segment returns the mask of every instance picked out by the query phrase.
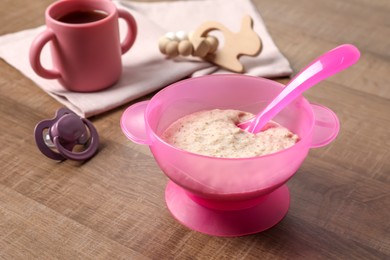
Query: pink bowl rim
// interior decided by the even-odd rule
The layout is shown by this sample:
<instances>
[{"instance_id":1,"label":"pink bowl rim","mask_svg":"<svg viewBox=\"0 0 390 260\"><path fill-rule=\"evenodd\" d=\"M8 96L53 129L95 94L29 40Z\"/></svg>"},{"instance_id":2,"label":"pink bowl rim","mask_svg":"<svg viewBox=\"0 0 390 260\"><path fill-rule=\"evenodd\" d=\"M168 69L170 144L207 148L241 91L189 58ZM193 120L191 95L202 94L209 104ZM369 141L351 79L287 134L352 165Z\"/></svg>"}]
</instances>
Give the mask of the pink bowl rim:
<instances>
[{"instance_id":1,"label":"pink bowl rim","mask_svg":"<svg viewBox=\"0 0 390 260\"><path fill-rule=\"evenodd\" d=\"M278 86L282 88L286 86L276 81L269 79L261 77L257 77L248 75L230 74L214 74L212 75L200 76L198 77L185 79L174 83L168 86L161 90L157 93L151 98L147 107L146 108L144 116L145 123L147 127L153 135L155 139L174 150L187 154L198 157L213 159L226 160L230 161L245 160L251 160L255 159L273 157L279 154L285 153L293 149L302 144L301 140L306 140L308 135L307 134L303 137L299 136L299 141L293 145L285 149L272 153L260 156L244 157L235 158L225 157L216 157L195 153L185 150L176 147L166 142L154 131L152 129L147 118L148 113L150 108L149 104L150 104L161 95L180 85L184 84L189 81L203 80L208 78L215 77L230 77L252 79L270 83ZM314 113L311 108L310 111L313 119L310 128L306 133L309 133L313 132L315 123L315 118ZM309 107L310 105L309 101L301 95L295 100L302 99Z\"/></svg>"}]
</instances>

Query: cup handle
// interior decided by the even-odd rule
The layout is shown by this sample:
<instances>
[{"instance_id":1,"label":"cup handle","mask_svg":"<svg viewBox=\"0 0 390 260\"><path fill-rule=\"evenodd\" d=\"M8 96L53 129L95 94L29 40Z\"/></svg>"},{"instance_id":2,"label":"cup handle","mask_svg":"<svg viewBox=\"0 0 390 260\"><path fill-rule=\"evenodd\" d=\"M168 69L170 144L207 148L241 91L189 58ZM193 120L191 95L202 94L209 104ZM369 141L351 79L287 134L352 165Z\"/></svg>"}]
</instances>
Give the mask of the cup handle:
<instances>
[{"instance_id":1,"label":"cup handle","mask_svg":"<svg viewBox=\"0 0 390 260\"><path fill-rule=\"evenodd\" d=\"M145 111L149 101L144 101L135 104L127 108L124 112L121 117L120 123L122 131L126 136L127 138L136 143L140 144L149 145L150 143L146 132L145 119Z\"/></svg>"},{"instance_id":2,"label":"cup handle","mask_svg":"<svg viewBox=\"0 0 390 260\"><path fill-rule=\"evenodd\" d=\"M49 29L46 29L46 30L42 32L36 37L32 43L29 54L29 57L30 63L34 71L40 76L44 78L51 79L61 78L61 74L58 71L54 70L45 69L42 65L40 60L41 54L43 48L46 44L47 43L52 40L55 40L56 37L53 31Z\"/></svg>"},{"instance_id":3,"label":"cup handle","mask_svg":"<svg viewBox=\"0 0 390 260\"><path fill-rule=\"evenodd\" d=\"M118 17L124 19L127 24L128 30L127 34L125 38L121 44L121 53L124 54L131 48L135 41L137 34L137 25L135 20L133 16L128 12L124 10L120 9L118 9Z\"/></svg>"},{"instance_id":4,"label":"cup handle","mask_svg":"<svg viewBox=\"0 0 390 260\"><path fill-rule=\"evenodd\" d=\"M340 127L339 120L337 116L333 111L326 107L315 103L311 103L312 109L314 113L315 122L312 141L311 148L323 147L331 142L337 137Z\"/></svg>"}]
</instances>

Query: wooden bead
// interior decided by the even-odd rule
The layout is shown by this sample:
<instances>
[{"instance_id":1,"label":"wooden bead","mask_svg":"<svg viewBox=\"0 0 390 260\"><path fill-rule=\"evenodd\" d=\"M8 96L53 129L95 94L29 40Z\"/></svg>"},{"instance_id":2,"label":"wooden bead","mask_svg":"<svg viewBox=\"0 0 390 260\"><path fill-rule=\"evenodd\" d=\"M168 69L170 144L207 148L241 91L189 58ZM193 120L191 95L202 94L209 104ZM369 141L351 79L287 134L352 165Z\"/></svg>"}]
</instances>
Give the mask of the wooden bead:
<instances>
[{"instance_id":1,"label":"wooden bead","mask_svg":"<svg viewBox=\"0 0 390 260\"><path fill-rule=\"evenodd\" d=\"M190 41L188 40L183 40L179 42L178 46L178 50L179 54L183 56L187 56L193 53L193 47Z\"/></svg>"},{"instance_id":2,"label":"wooden bead","mask_svg":"<svg viewBox=\"0 0 390 260\"><path fill-rule=\"evenodd\" d=\"M165 35L165 37L171 40L178 40L176 36L176 33L174 32L167 32Z\"/></svg>"},{"instance_id":3,"label":"wooden bead","mask_svg":"<svg viewBox=\"0 0 390 260\"><path fill-rule=\"evenodd\" d=\"M217 38L213 36L208 36L207 35L206 40L208 43L210 47L209 53L214 53L218 48L218 46L219 42Z\"/></svg>"},{"instance_id":4,"label":"wooden bead","mask_svg":"<svg viewBox=\"0 0 390 260\"><path fill-rule=\"evenodd\" d=\"M176 35L175 33L177 40L178 38L178 41L188 40L188 34L184 31L178 31L177 33L176 31Z\"/></svg>"},{"instance_id":5,"label":"wooden bead","mask_svg":"<svg viewBox=\"0 0 390 260\"><path fill-rule=\"evenodd\" d=\"M166 47L168 43L169 41L170 43L170 39L169 39L164 36L160 38L158 44L159 49L161 53L166 54L165 49L166 51Z\"/></svg>"},{"instance_id":6,"label":"wooden bead","mask_svg":"<svg viewBox=\"0 0 390 260\"><path fill-rule=\"evenodd\" d=\"M171 41L169 42L168 42L165 49L165 53L169 58L173 58L177 56L179 54L178 49L178 42L176 41Z\"/></svg>"}]
</instances>

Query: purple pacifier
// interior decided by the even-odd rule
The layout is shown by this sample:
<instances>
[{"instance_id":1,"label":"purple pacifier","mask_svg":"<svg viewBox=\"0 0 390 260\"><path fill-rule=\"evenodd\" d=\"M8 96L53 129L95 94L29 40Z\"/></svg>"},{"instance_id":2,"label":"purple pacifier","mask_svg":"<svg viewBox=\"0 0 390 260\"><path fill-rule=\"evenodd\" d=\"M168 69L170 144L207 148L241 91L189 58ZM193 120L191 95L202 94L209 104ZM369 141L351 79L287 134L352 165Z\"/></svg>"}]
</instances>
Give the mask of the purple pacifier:
<instances>
[{"instance_id":1,"label":"purple pacifier","mask_svg":"<svg viewBox=\"0 0 390 260\"><path fill-rule=\"evenodd\" d=\"M69 159L81 161L82 160L86 160L92 157L97 151L99 143L99 136L94 126L89 120L80 117L70 110L66 108L62 108L56 111L55 118L39 122L34 129L34 133L35 141L40 151L49 158L56 160L62 160ZM73 151L75 147L80 145L86 147L86 149L80 152L75 152Z\"/></svg>"}]
</instances>

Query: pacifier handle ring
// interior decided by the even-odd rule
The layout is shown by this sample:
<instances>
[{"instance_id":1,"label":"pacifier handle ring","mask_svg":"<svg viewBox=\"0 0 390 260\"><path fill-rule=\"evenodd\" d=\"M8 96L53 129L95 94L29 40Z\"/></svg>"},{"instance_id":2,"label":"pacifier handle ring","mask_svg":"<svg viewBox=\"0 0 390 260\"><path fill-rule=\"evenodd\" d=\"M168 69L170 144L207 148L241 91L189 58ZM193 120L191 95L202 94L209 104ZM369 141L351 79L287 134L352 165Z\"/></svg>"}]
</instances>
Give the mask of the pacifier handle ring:
<instances>
[{"instance_id":1,"label":"pacifier handle ring","mask_svg":"<svg viewBox=\"0 0 390 260\"><path fill-rule=\"evenodd\" d=\"M57 119L53 119L49 120L44 120L37 124L34 130L34 135L36 144L41 152L49 158L54 160L58 160L61 161L67 159L60 153L58 153L49 148L46 144L43 139L43 135L42 134L45 129L50 129L50 127L56 120Z\"/></svg>"},{"instance_id":2,"label":"pacifier handle ring","mask_svg":"<svg viewBox=\"0 0 390 260\"><path fill-rule=\"evenodd\" d=\"M48 157L55 160L59 160L61 161L66 159L63 155L59 153L54 151L48 147L43 139L43 135L42 134L45 129L50 129L51 126L60 118L66 114L73 113L73 112L66 108L61 108L57 110L55 115L53 119L44 120L40 122L35 126L34 133L35 140L36 144L41 152Z\"/></svg>"},{"instance_id":3,"label":"pacifier handle ring","mask_svg":"<svg viewBox=\"0 0 390 260\"><path fill-rule=\"evenodd\" d=\"M56 136L53 138L53 142L58 150L62 156L69 159L81 161L81 160L85 160L93 156L96 152L98 148L99 140L98 134L96 128L87 120L83 118L82 119L83 123L86 125L90 133L90 142L89 147L85 150L81 152L74 152L70 151L64 147L63 146L60 141L60 137Z\"/></svg>"}]
</instances>

